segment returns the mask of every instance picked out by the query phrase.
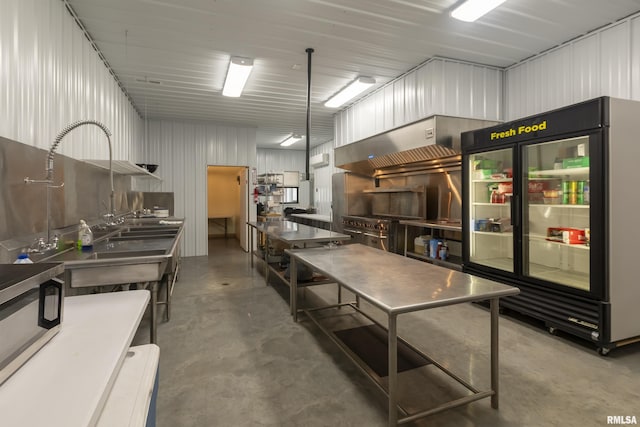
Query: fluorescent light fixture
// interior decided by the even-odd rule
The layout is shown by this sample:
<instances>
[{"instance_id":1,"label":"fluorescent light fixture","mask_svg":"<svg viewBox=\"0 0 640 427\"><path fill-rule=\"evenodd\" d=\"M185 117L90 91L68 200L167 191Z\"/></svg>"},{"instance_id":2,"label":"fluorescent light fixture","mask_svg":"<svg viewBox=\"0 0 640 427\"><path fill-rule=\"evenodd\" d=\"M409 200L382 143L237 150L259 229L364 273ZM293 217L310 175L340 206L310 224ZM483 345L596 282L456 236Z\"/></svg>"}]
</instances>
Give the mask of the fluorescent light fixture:
<instances>
[{"instance_id":1,"label":"fluorescent light fixture","mask_svg":"<svg viewBox=\"0 0 640 427\"><path fill-rule=\"evenodd\" d=\"M329 108L335 108L339 107L376 83L374 78L369 77L359 77L327 101L324 105Z\"/></svg>"},{"instance_id":2,"label":"fluorescent light fixture","mask_svg":"<svg viewBox=\"0 0 640 427\"><path fill-rule=\"evenodd\" d=\"M451 12L451 17L467 22L473 22L506 1L507 0L468 0Z\"/></svg>"},{"instance_id":3,"label":"fluorescent light fixture","mask_svg":"<svg viewBox=\"0 0 640 427\"><path fill-rule=\"evenodd\" d=\"M253 60L248 58L236 57L231 57L222 93L223 96L234 97L239 97L241 94L253 67Z\"/></svg>"},{"instance_id":4,"label":"fluorescent light fixture","mask_svg":"<svg viewBox=\"0 0 640 427\"><path fill-rule=\"evenodd\" d=\"M284 139L280 144L281 146L286 147L291 145L299 141L304 137L296 134L293 134Z\"/></svg>"}]
</instances>

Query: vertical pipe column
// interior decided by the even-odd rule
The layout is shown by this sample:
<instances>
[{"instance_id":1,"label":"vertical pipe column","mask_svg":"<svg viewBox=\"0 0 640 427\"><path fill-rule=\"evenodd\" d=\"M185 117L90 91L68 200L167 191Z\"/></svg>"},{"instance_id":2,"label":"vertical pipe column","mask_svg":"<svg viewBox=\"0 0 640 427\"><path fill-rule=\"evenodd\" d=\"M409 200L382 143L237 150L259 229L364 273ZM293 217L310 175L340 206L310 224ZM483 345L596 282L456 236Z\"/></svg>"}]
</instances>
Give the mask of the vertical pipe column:
<instances>
[{"instance_id":1,"label":"vertical pipe column","mask_svg":"<svg viewBox=\"0 0 640 427\"><path fill-rule=\"evenodd\" d=\"M311 87L311 62L312 54L315 50L312 48L308 48L304 51L306 51L308 59L307 76L308 79L307 84L307 91L306 114L306 134L305 138L306 142L306 153L305 170L306 180L310 180L310 174L309 170L310 166L310 137L311 139L310 130L310 109ZM310 196L314 193L312 192Z\"/></svg>"}]
</instances>

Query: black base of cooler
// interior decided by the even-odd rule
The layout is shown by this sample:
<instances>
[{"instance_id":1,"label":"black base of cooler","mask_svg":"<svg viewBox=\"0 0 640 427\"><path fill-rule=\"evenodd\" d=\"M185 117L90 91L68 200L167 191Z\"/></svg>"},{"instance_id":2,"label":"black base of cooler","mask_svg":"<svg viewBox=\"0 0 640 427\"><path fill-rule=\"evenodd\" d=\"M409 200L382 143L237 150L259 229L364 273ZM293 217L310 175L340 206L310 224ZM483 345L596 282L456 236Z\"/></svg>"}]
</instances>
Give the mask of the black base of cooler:
<instances>
[{"instance_id":1,"label":"black base of cooler","mask_svg":"<svg viewBox=\"0 0 640 427\"><path fill-rule=\"evenodd\" d=\"M544 326L552 333L559 330L593 343L600 354L607 354L609 350L616 347L616 343L610 342L609 323L609 304L603 301L593 300L550 289L536 287L526 283L520 283L473 271L465 271L472 274L503 282L510 285L517 286L521 292L515 296L501 298L499 307L509 309L544 322Z\"/></svg>"}]
</instances>

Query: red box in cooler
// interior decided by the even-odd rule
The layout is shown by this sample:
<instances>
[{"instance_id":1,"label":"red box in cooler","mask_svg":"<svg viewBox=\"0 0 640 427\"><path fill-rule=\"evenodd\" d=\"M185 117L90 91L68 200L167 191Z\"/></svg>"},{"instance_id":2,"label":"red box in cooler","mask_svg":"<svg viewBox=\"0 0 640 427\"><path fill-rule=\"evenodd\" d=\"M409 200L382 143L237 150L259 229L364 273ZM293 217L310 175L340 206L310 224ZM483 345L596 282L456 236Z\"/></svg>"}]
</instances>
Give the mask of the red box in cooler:
<instances>
[{"instance_id":1,"label":"red box in cooler","mask_svg":"<svg viewBox=\"0 0 640 427\"><path fill-rule=\"evenodd\" d=\"M568 244L586 244L585 230L583 229L572 228L562 227L549 227L547 230L547 240L560 242Z\"/></svg>"}]
</instances>

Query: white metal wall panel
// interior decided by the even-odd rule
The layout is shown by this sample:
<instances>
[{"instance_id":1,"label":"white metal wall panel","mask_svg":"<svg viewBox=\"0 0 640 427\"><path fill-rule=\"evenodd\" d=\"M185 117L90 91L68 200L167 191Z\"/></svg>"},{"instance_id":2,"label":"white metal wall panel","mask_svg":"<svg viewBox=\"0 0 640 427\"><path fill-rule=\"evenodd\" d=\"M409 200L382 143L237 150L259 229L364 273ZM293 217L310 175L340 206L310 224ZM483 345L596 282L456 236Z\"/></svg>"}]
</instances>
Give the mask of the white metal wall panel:
<instances>
[{"instance_id":1,"label":"white metal wall panel","mask_svg":"<svg viewBox=\"0 0 640 427\"><path fill-rule=\"evenodd\" d=\"M353 114L353 138L360 139L361 135L365 134L365 124L363 121L364 116L363 111L363 103L359 103L359 104L355 106L352 110Z\"/></svg>"},{"instance_id":2,"label":"white metal wall panel","mask_svg":"<svg viewBox=\"0 0 640 427\"><path fill-rule=\"evenodd\" d=\"M284 171L297 171L301 173L305 173L306 161L305 157L306 152L299 150L269 149L257 149L257 174L270 173L280 173Z\"/></svg>"},{"instance_id":3,"label":"white metal wall panel","mask_svg":"<svg viewBox=\"0 0 640 427\"><path fill-rule=\"evenodd\" d=\"M332 193L332 174L343 170L334 167L334 141L330 141L312 148L309 153L312 156L325 153L329 154L329 165L324 167L313 169L313 186L312 190L314 193L311 199L318 215L331 215Z\"/></svg>"},{"instance_id":4,"label":"white metal wall panel","mask_svg":"<svg viewBox=\"0 0 640 427\"><path fill-rule=\"evenodd\" d=\"M566 43L551 51L546 52L510 68L506 72L506 98L505 119L510 120L542 112L596 97L605 95L627 99L640 100L640 50L636 47L640 46L640 18L628 18L573 41Z\"/></svg>"},{"instance_id":5,"label":"white metal wall panel","mask_svg":"<svg viewBox=\"0 0 640 427\"><path fill-rule=\"evenodd\" d=\"M393 128L401 126L405 123L405 93L404 76L399 79L393 82L390 86L393 91L393 101L394 105L393 112ZM358 140L367 136L361 136Z\"/></svg>"},{"instance_id":6,"label":"white metal wall panel","mask_svg":"<svg viewBox=\"0 0 640 427\"><path fill-rule=\"evenodd\" d=\"M376 133L376 119L375 115L376 111L376 107L375 105L376 99L373 97L368 97L359 105L360 109L360 114L358 118L360 124L359 128L360 132L359 135L371 135Z\"/></svg>"},{"instance_id":7,"label":"white metal wall panel","mask_svg":"<svg viewBox=\"0 0 640 427\"><path fill-rule=\"evenodd\" d=\"M156 185L155 191L163 191L174 192L175 215L187 219L182 246L184 256L202 256L207 254L207 165L256 167L256 128L239 128L200 122L188 122L157 120L151 120L148 124L148 135L145 147L146 162L159 164L156 174L162 178L162 182Z\"/></svg>"},{"instance_id":8,"label":"white metal wall panel","mask_svg":"<svg viewBox=\"0 0 640 427\"><path fill-rule=\"evenodd\" d=\"M436 112L441 112L445 110L445 104L446 94L444 93L445 79L444 67L445 63L440 60L435 60L433 61L429 61L426 65L428 76L428 83L430 86L430 102L429 109L424 112L428 115L427 116Z\"/></svg>"},{"instance_id":9,"label":"white metal wall panel","mask_svg":"<svg viewBox=\"0 0 640 427\"><path fill-rule=\"evenodd\" d=\"M496 68L437 58L429 61L338 113L334 122L337 147L378 134L435 114L477 118L500 121L502 108L503 70Z\"/></svg>"},{"instance_id":10,"label":"white metal wall panel","mask_svg":"<svg viewBox=\"0 0 640 427\"><path fill-rule=\"evenodd\" d=\"M636 17L630 21L630 40L630 63L631 73L630 77L631 81L631 99L640 99L640 55L636 53L640 48L640 18Z\"/></svg>"},{"instance_id":11,"label":"white metal wall panel","mask_svg":"<svg viewBox=\"0 0 640 427\"><path fill-rule=\"evenodd\" d=\"M378 91L370 97L374 106L374 134L377 134L383 132L385 128L384 126L385 116L385 102L384 104L385 95L384 91Z\"/></svg>"},{"instance_id":12,"label":"white metal wall panel","mask_svg":"<svg viewBox=\"0 0 640 427\"><path fill-rule=\"evenodd\" d=\"M116 83L61 1L21 0L2 0L0 18L0 103L4 116L0 123L0 135L39 148L48 149L58 133L70 123L83 119L94 119L102 122L111 130L114 158L128 160L137 149L132 146L142 141L142 121ZM67 135L57 152L75 158L108 159L108 148L104 134L97 127L83 126Z\"/></svg>"},{"instance_id":13,"label":"white metal wall panel","mask_svg":"<svg viewBox=\"0 0 640 427\"><path fill-rule=\"evenodd\" d=\"M596 97L600 90L600 65L599 34L591 35L575 42L571 47L573 51L573 68L574 80L572 99L576 102L582 99L588 99ZM570 48L562 49L563 53Z\"/></svg>"},{"instance_id":14,"label":"white metal wall panel","mask_svg":"<svg viewBox=\"0 0 640 427\"><path fill-rule=\"evenodd\" d=\"M601 47L601 62L603 80L603 84L610 96L621 98L629 98L631 94L630 74L630 51L629 47L631 42L630 33L630 22L627 20L602 32L600 41Z\"/></svg>"},{"instance_id":15,"label":"white metal wall panel","mask_svg":"<svg viewBox=\"0 0 640 427\"><path fill-rule=\"evenodd\" d=\"M442 113L448 112L453 115L463 115L458 113L463 108L460 101L461 93L460 83L462 79L460 68L457 63L453 63L447 61L443 63L445 80L443 79L444 88L443 92L444 106ZM470 95L468 92L463 95Z\"/></svg>"},{"instance_id":16,"label":"white metal wall panel","mask_svg":"<svg viewBox=\"0 0 640 427\"><path fill-rule=\"evenodd\" d=\"M343 126L343 121L344 111L340 111L334 114L334 141L342 141L343 137L342 132L345 130L346 126Z\"/></svg>"},{"instance_id":17,"label":"white metal wall panel","mask_svg":"<svg viewBox=\"0 0 640 427\"><path fill-rule=\"evenodd\" d=\"M406 124L415 121L419 118L418 111L419 111L418 104L417 72L415 70L404 76L404 115L403 124Z\"/></svg>"},{"instance_id":18,"label":"white metal wall panel","mask_svg":"<svg viewBox=\"0 0 640 427\"><path fill-rule=\"evenodd\" d=\"M383 103L384 101L384 110L383 127L383 131L394 128L395 127L394 120L394 114L395 108L394 104L395 100L394 95L394 84L389 84L382 89L384 96ZM350 139L346 141L343 141L343 145L356 141L354 139Z\"/></svg>"},{"instance_id":19,"label":"white metal wall panel","mask_svg":"<svg viewBox=\"0 0 640 427\"><path fill-rule=\"evenodd\" d=\"M354 108L351 108L347 109L347 123L346 121L347 129L347 141L351 141L355 140L356 136L355 131L356 125L355 114L355 110Z\"/></svg>"}]
</instances>

